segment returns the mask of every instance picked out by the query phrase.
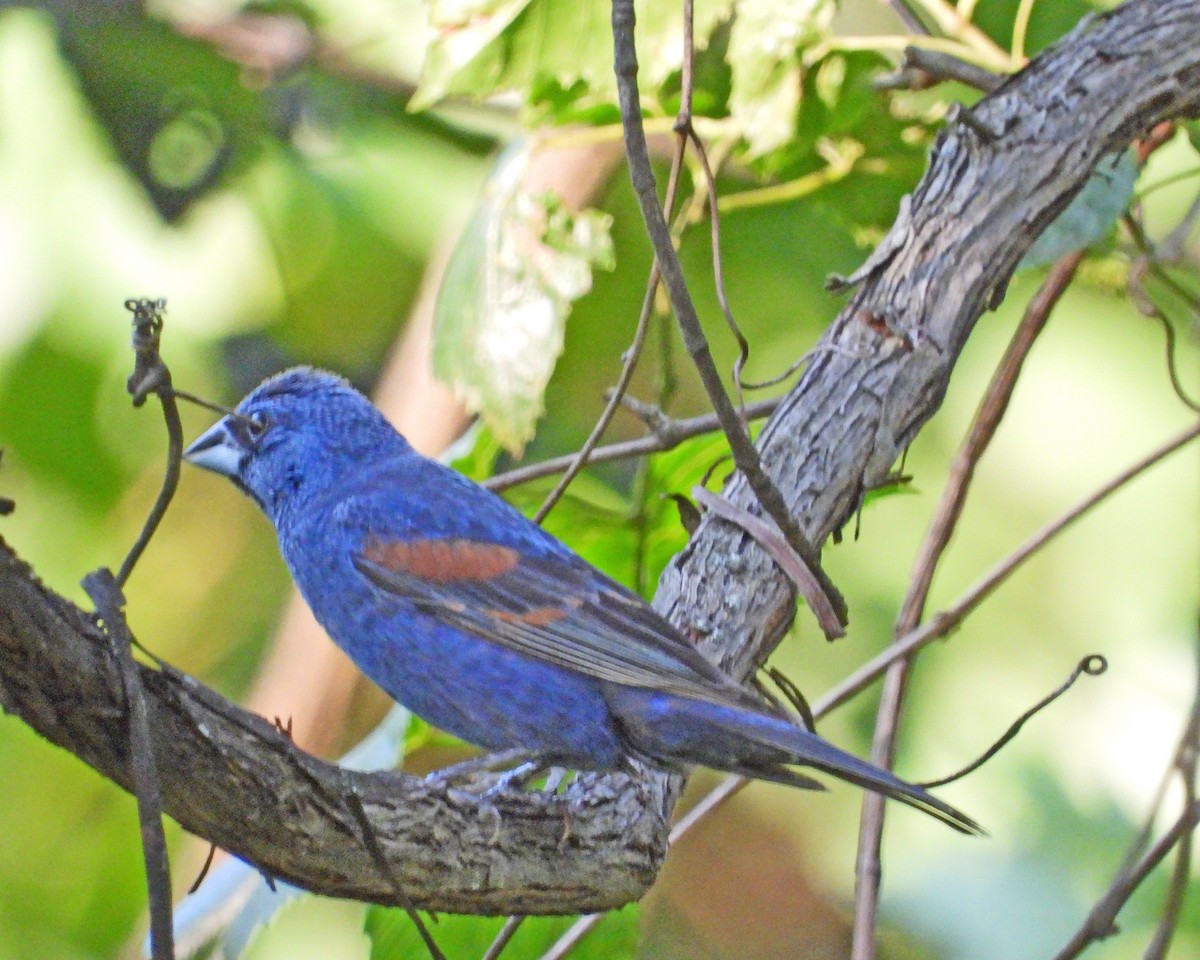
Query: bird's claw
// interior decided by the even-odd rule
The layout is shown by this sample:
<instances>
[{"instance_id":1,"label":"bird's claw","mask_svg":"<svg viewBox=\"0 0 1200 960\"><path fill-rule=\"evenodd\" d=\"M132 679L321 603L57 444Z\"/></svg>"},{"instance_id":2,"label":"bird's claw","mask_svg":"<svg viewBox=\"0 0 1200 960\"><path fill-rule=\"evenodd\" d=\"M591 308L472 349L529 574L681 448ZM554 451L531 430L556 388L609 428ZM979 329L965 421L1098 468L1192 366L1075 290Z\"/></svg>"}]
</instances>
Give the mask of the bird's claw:
<instances>
[{"instance_id":1,"label":"bird's claw","mask_svg":"<svg viewBox=\"0 0 1200 960\"><path fill-rule=\"evenodd\" d=\"M526 761L500 775L493 784L484 791L481 796L487 799L491 799L512 789L522 789L546 769L545 761L535 758Z\"/></svg>"}]
</instances>

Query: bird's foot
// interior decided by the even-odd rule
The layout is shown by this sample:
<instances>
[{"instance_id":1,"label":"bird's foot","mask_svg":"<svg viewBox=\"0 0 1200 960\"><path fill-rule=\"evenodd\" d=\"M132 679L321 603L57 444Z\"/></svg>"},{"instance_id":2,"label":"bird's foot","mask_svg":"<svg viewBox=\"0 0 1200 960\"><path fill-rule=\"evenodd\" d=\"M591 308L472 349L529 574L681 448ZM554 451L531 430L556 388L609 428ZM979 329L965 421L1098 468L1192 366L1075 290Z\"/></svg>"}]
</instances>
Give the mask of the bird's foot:
<instances>
[{"instance_id":1,"label":"bird's foot","mask_svg":"<svg viewBox=\"0 0 1200 960\"><path fill-rule=\"evenodd\" d=\"M565 768L553 765L552 757L523 749L514 749L477 757L430 773L425 778L427 783L454 792L490 800L512 790L523 789L545 772L547 778L538 792L548 796L555 796L569 771Z\"/></svg>"},{"instance_id":2,"label":"bird's foot","mask_svg":"<svg viewBox=\"0 0 1200 960\"><path fill-rule=\"evenodd\" d=\"M486 798L492 798L513 789L522 789L543 772L547 769L547 762L542 758L535 756L507 771L498 777L493 784L486 789L482 795Z\"/></svg>"},{"instance_id":3,"label":"bird's foot","mask_svg":"<svg viewBox=\"0 0 1200 960\"><path fill-rule=\"evenodd\" d=\"M425 777L427 783L449 787L453 786L470 788L477 780L490 780L495 772L510 767L514 764L523 765L533 757L533 752L518 748L479 756L432 772Z\"/></svg>"}]
</instances>

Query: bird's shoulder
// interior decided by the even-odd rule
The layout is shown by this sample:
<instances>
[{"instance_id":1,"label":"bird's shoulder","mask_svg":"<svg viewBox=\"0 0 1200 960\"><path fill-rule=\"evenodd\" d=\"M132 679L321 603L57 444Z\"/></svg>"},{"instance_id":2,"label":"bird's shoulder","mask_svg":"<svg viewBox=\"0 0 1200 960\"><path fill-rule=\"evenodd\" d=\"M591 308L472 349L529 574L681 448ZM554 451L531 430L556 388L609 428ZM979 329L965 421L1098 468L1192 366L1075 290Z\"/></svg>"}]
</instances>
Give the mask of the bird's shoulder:
<instances>
[{"instance_id":1,"label":"bird's shoulder","mask_svg":"<svg viewBox=\"0 0 1200 960\"><path fill-rule=\"evenodd\" d=\"M557 561L572 566L584 563L563 544L536 525L501 498L453 470L427 458L414 454L366 467L346 489L339 491L325 506L326 514L336 526L357 535L360 540L411 542L422 540L455 540L510 547L528 557Z\"/></svg>"}]
</instances>

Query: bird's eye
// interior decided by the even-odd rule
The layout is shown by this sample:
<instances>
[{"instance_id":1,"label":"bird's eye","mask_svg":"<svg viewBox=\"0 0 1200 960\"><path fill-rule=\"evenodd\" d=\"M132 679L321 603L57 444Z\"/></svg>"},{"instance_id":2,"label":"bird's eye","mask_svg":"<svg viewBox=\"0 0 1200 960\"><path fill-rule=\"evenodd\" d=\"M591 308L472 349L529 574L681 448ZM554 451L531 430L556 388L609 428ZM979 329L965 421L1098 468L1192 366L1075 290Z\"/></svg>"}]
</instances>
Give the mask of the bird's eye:
<instances>
[{"instance_id":1,"label":"bird's eye","mask_svg":"<svg viewBox=\"0 0 1200 960\"><path fill-rule=\"evenodd\" d=\"M246 436L254 443L260 441L270 427L270 420L264 413L256 413L244 419Z\"/></svg>"}]
</instances>

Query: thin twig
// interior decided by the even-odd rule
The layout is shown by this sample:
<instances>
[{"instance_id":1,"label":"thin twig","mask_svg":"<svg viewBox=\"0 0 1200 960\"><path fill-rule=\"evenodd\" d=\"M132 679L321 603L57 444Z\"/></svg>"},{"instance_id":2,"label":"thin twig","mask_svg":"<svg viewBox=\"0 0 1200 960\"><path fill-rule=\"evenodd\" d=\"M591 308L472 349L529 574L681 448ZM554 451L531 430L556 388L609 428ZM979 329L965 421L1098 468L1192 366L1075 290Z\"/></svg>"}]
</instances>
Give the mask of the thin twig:
<instances>
[{"instance_id":1,"label":"thin twig","mask_svg":"<svg viewBox=\"0 0 1200 960\"><path fill-rule=\"evenodd\" d=\"M690 117L681 136L691 141L698 157L705 177L707 200L710 223L712 261L715 291L719 305L727 325L738 346L738 354L733 367L733 380L739 412L745 408L742 373L749 356L749 343L736 320L730 306L725 285L721 250L720 213L717 201L717 186L714 172L702 140L691 125Z\"/></svg>"},{"instance_id":2,"label":"thin twig","mask_svg":"<svg viewBox=\"0 0 1200 960\"><path fill-rule=\"evenodd\" d=\"M542 955L540 960L563 960L578 943L585 936L608 914L603 913L581 915Z\"/></svg>"},{"instance_id":3,"label":"thin twig","mask_svg":"<svg viewBox=\"0 0 1200 960\"><path fill-rule=\"evenodd\" d=\"M1177 928L1190 880L1194 834L1189 831L1181 838L1167 894L1154 936L1144 955L1144 960L1164 960ZM1197 663L1196 688L1187 724L1176 753L1173 766L1178 771L1184 790L1185 804L1191 805L1197 802L1197 773L1200 760L1200 659Z\"/></svg>"},{"instance_id":4,"label":"thin twig","mask_svg":"<svg viewBox=\"0 0 1200 960\"><path fill-rule=\"evenodd\" d=\"M208 851L205 860L192 884L187 891L187 895L190 896L197 892L212 867L217 849L216 844L210 843L208 846Z\"/></svg>"},{"instance_id":5,"label":"thin twig","mask_svg":"<svg viewBox=\"0 0 1200 960\"><path fill-rule=\"evenodd\" d=\"M573 455L571 463L533 516L533 522L540 524L563 495L570 484L591 460L591 456L601 437L608 427L629 386L645 343L659 282L658 266L656 262L652 265L632 344L624 354L622 368L616 384L612 389L603 411L580 449ZM684 154L684 144L680 143L673 158L664 205L664 216L669 218L673 212Z\"/></svg>"},{"instance_id":6,"label":"thin twig","mask_svg":"<svg viewBox=\"0 0 1200 960\"><path fill-rule=\"evenodd\" d=\"M741 528L765 550L793 583L813 613L822 631L828 636L838 634L839 626L834 609L828 597L823 593L819 582L801 558L792 550L776 526L768 518L758 517L741 507L701 486L694 486L691 492L697 503L721 518Z\"/></svg>"},{"instance_id":7,"label":"thin twig","mask_svg":"<svg viewBox=\"0 0 1200 960\"><path fill-rule=\"evenodd\" d=\"M943 51L929 49L913 45L904 49L904 57L900 71L888 78L887 84L875 83L877 89L883 87L890 89L902 88L925 89L939 82L955 81L986 93L992 92L1002 84L1005 78L999 74Z\"/></svg>"},{"instance_id":8,"label":"thin twig","mask_svg":"<svg viewBox=\"0 0 1200 960\"><path fill-rule=\"evenodd\" d=\"M598 447L593 450L589 460L590 465L635 457L671 450L690 438L721 430L717 414L711 413L690 418L676 419L664 415L661 426L648 436ZM527 482L560 473L565 470L574 462L576 454L569 454L510 470L483 481L481 485L495 492L499 492ZM777 397L748 405L745 412L748 420L755 420L771 415L781 402Z\"/></svg>"},{"instance_id":9,"label":"thin twig","mask_svg":"<svg viewBox=\"0 0 1200 960\"><path fill-rule=\"evenodd\" d=\"M404 896L403 888L390 865L363 806L360 794L354 784L350 771L340 768L343 779L342 793L359 828L361 837L370 857L380 873L396 893L399 898ZM427 926L415 908L407 904L403 909L414 925L432 960L447 960L430 933Z\"/></svg>"},{"instance_id":10,"label":"thin twig","mask_svg":"<svg viewBox=\"0 0 1200 960\"><path fill-rule=\"evenodd\" d=\"M892 663L910 656L913 652L950 633L1028 559L1069 526L1139 475L1200 436L1200 421L1149 453L1040 530L972 585L957 601L859 668L832 689L814 705L814 715L818 717L855 696L878 679Z\"/></svg>"},{"instance_id":11,"label":"thin twig","mask_svg":"<svg viewBox=\"0 0 1200 960\"><path fill-rule=\"evenodd\" d=\"M1200 821L1200 800L1193 800L1172 826L1132 869L1118 877L1102 899L1095 905L1082 926L1063 949L1055 955L1054 960L1073 960L1095 941L1105 939L1116 932L1115 918L1128 899L1148 875L1184 837L1189 835Z\"/></svg>"},{"instance_id":12,"label":"thin twig","mask_svg":"<svg viewBox=\"0 0 1200 960\"><path fill-rule=\"evenodd\" d=\"M481 960L496 960L507 946L522 924L525 918L523 915L515 915L507 918L505 923L485 952L481 957Z\"/></svg>"},{"instance_id":13,"label":"thin twig","mask_svg":"<svg viewBox=\"0 0 1200 960\"><path fill-rule=\"evenodd\" d=\"M971 427L951 467L946 486L916 560L912 579L898 616L895 632L896 643L919 625L936 570L957 525L979 461L990 444L1006 411L1027 355L1045 325L1052 310L1072 280L1084 253L1080 250L1059 260L1031 301L983 397ZM852 953L853 960L870 960L876 955L875 930L882 871L880 856L885 808L884 797L869 793L863 797L856 868L856 899ZM871 761L888 769L894 765L896 739L910 662L902 658L889 668L877 713Z\"/></svg>"},{"instance_id":14,"label":"thin twig","mask_svg":"<svg viewBox=\"0 0 1200 960\"><path fill-rule=\"evenodd\" d=\"M153 960L174 960L173 912L168 853L162 822L162 800L149 725L148 711L137 667L132 656L133 639L123 612L125 600L118 582L108 568L101 568L84 577L83 586L90 597L103 624L111 652L118 665L127 710L129 759L137 807L148 893L151 953Z\"/></svg>"},{"instance_id":15,"label":"thin twig","mask_svg":"<svg viewBox=\"0 0 1200 960\"><path fill-rule=\"evenodd\" d=\"M634 0L614 0L612 10L615 70L631 180L655 254L683 338L731 446L734 459L765 511L773 517L791 546L822 581L823 591L832 598L840 623L846 623L845 602L820 566L819 553L799 529L774 481L763 470L759 456L723 386L689 292L658 200L656 183L641 122L641 109L637 83L638 64L634 42Z\"/></svg>"},{"instance_id":16,"label":"thin twig","mask_svg":"<svg viewBox=\"0 0 1200 960\"><path fill-rule=\"evenodd\" d=\"M822 188L845 178L858 167L867 171L870 160L859 165L866 149L856 142L837 145L836 150L825 150L827 166L803 175L793 180L725 195L717 199L718 209L723 213L794 201L810 195ZM878 167L872 167L871 172L878 172Z\"/></svg>"},{"instance_id":17,"label":"thin twig","mask_svg":"<svg viewBox=\"0 0 1200 960\"><path fill-rule=\"evenodd\" d=\"M1162 271L1156 262L1148 255L1137 258L1131 266L1128 279L1128 288L1135 305L1142 314L1159 322L1164 332L1165 344L1165 355L1168 378L1174 392L1181 402L1195 412L1200 413L1200 403L1190 397L1179 375L1177 361L1177 339L1172 322L1144 288L1143 279L1147 271Z\"/></svg>"},{"instance_id":18,"label":"thin twig","mask_svg":"<svg viewBox=\"0 0 1200 960\"><path fill-rule=\"evenodd\" d=\"M122 589L157 528L177 488L182 465L183 433L169 370L159 354L159 343L162 329L165 300L129 299L124 306L134 313L132 345L135 352L135 367L126 385L136 407L141 406L152 392L157 395L161 404L168 437L168 457L161 489L138 537L125 558L116 576L116 584Z\"/></svg>"},{"instance_id":19,"label":"thin twig","mask_svg":"<svg viewBox=\"0 0 1200 960\"><path fill-rule=\"evenodd\" d=\"M1107 658L1098 654L1090 654L1081 659L1066 680L1035 704L1023 712L990 747L964 767L949 775L932 780L915 782L917 786L927 789L940 787L965 777L986 763L1015 738L1026 723L1069 690L1082 675L1097 676L1104 673L1108 667Z\"/></svg>"},{"instance_id":20,"label":"thin twig","mask_svg":"<svg viewBox=\"0 0 1200 960\"><path fill-rule=\"evenodd\" d=\"M929 29L914 11L910 7L906 0L881 0L893 11L907 29L914 34L929 35Z\"/></svg>"}]
</instances>

